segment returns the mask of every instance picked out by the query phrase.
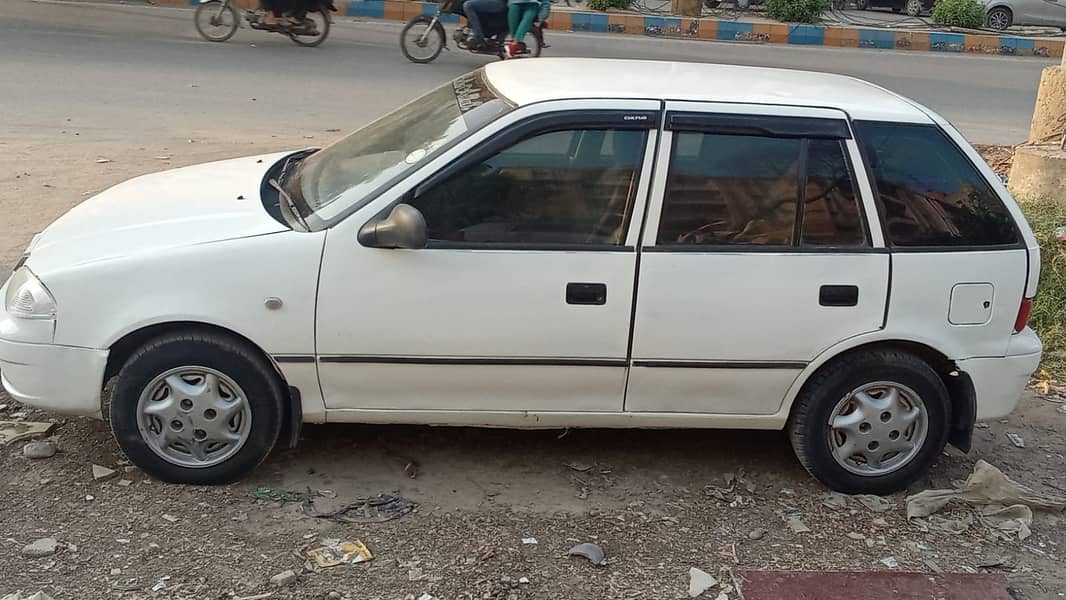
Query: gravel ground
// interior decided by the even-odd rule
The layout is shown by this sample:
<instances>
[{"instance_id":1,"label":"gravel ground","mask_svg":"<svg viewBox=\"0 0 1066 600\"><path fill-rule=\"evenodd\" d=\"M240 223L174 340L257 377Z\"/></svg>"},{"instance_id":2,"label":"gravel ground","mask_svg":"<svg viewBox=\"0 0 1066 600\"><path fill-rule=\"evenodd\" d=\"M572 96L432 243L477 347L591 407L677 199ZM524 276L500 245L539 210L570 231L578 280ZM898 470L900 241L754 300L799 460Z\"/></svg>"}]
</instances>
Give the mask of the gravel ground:
<instances>
[{"instance_id":1,"label":"gravel ground","mask_svg":"<svg viewBox=\"0 0 1066 600\"><path fill-rule=\"evenodd\" d=\"M882 560L892 557L905 571L1006 572L1015 598L1060 598L1066 588L1066 531L1060 514L1038 513L1029 540L1007 540L976 524L960 535L924 531L904 518L902 494L890 499L897 507L875 514L851 498L842 509L824 505L825 491L797 465L784 435L773 432L701 431L513 431L410 427L308 426L298 449L280 449L244 483L207 489L160 484L127 466L103 424L27 411L0 394L0 420L55 420L59 453L34 461L23 456L23 441L0 448L0 593L45 591L57 599L138 598L210 599L259 597L413 600L429 594L441 600L544 598L685 598L691 566L728 580L739 569L889 570ZM328 142L337 133L257 138L216 131L157 132L150 145L130 141L119 132L95 131L89 136L74 126L45 135L14 134L0 141L0 270L11 265L32 233L91 193L138 174L208 160ZM1065 493L1066 417L1057 396L1031 393L1012 417L977 431L974 450L966 457L950 449L914 490L948 487L968 474L979 457L1020 481L1048 493ZM418 504L416 511L383 523L341 523L313 516L377 494L395 494ZM303 550L324 538L363 541L375 555L371 562L312 570ZM597 542L607 550L608 564L599 567L564 553L577 542ZM42 538L56 539L54 555L25 557L23 546ZM309 494L314 503L257 498L262 487L293 500ZM798 515L811 531L795 534L785 523L785 515ZM269 580L290 569L297 575L287 586L274 586ZM93 464L118 471L111 479L93 480ZM1016 448L1005 435L1020 433L1026 448ZM416 478L405 466L417 462Z\"/></svg>"},{"instance_id":2,"label":"gravel ground","mask_svg":"<svg viewBox=\"0 0 1066 600\"><path fill-rule=\"evenodd\" d=\"M86 420L59 420L57 456L34 461L22 456L22 442L2 448L0 502L0 592L45 590L56 598L230 598L272 592L274 598L328 598L331 591L351 599L462 598L684 598L689 567L697 567L729 582L731 569L888 570L882 560L893 556L902 571L1006 572L1016 598L1057 598L1066 585L1063 520L1060 514L1037 513L1030 539L1007 540L976 524L960 535L928 531L905 519L902 494L888 499L897 506L883 513L872 512L853 498L837 509L823 504L827 493L794 462L784 435L764 432L550 431L528 432L413 427L309 426L297 450L278 450L249 480L230 486L207 488L163 485L126 466L104 425ZM974 451L966 457L950 449L917 489L947 487L966 476L978 457L997 465L1015 479L1051 494L1066 491L1062 472L1065 416L1057 403L1032 393L1010 419L977 431ZM377 494L395 494L419 504L415 512L383 523L342 523L314 516ZM312 570L303 550L327 538L363 541L376 557L369 563ZM606 549L609 564L598 567L563 554L578 542L597 542ZM50 536L59 542L56 554L32 559L22 555L23 545ZM291 585L276 588L268 580L289 569L299 574ZM783 518L795 513L812 531L794 534ZM118 471L110 480L94 481L93 464ZM1022 434L1027 447L1015 448L1005 433ZM417 478L411 479L403 467L412 459L418 463ZM264 487L273 492L277 499L255 497ZM945 516L964 517L965 509L954 509ZM49 415L30 413L22 418L47 419ZM10 419L14 404L1 417ZM313 505L300 500L310 493Z\"/></svg>"}]
</instances>

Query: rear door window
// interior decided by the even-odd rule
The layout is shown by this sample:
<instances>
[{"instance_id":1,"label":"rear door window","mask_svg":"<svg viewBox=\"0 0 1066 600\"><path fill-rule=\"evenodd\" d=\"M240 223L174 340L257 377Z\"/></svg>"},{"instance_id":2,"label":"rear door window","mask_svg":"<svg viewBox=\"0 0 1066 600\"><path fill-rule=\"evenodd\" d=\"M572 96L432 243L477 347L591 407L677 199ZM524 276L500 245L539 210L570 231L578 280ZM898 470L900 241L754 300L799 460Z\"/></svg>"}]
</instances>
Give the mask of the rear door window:
<instances>
[{"instance_id":1,"label":"rear door window","mask_svg":"<svg viewBox=\"0 0 1066 600\"><path fill-rule=\"evenodd\" d=\"M678 131L674 135L674 147L657 239L660 246L685 245L723 246L730 245L853 247L866 245L866 235L849 165L840 140L788 138Z\"/></svg>"},{"instance_id":2,"label":"rear door window","mask_svg":"<svg viewBox=\"0 0 1066 600\"><path fill-rule=\"evenodd\" d=\"M902 247L970 247L1015 245L1020 240L1012 217L1003 203L969 159L944 133L934 126L867 122L855 122L881 202L888 240L892 245Z\"/></svg>"}]
</instances>

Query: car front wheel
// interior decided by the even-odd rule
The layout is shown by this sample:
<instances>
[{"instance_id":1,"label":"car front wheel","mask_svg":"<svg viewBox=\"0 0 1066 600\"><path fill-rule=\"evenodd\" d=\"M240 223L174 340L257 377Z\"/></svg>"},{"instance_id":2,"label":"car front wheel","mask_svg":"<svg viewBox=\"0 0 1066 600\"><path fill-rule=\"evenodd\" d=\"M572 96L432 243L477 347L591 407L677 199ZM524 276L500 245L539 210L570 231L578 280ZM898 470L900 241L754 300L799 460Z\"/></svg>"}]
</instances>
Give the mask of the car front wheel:
<instances>
[{"instance_id":1,"label":"car front wheel","mask_svg":"<svg viewBox=\"0 0 1066 600\"><path fill-rule=\"evenodd\" d=\"M1012 24L1013 16L1011 11L1004 7L996 7L989 11L986 16L986 25L990 28L998 30L1007 30Z\"/></svg>"},{"instance_id":2,"label":"car front wheel","mask_svg":"<svg viewBox=\"0 0 1066 600\"><path fill-rule=\"evenodd\" d=\"M845 493L887 494L903 489L924 475L947 443L950 404L947 389L938 374L920 358L902 351L879 350L856 353L831 363L814 376L797 399L789 427L791 442L799 461L811 474L834 490Z\"/></svg>"},{"instance_id":3,"label":"car front wheel","mask_svg":"<svg viewBox=\"0 0 1066 600\"><path fill-rule=\"evenodd\" d=\"M256 350L245 343L213 332L191 331L166 335L149 342L134 353L121 370L110 399L109 419L116 440L131 462L152 476L167 482L202 485L212 485L232 482L250 473L269 453L278 438L283 420L284 396L283 387L272 367Z\"/></svg>"}]
</instances>

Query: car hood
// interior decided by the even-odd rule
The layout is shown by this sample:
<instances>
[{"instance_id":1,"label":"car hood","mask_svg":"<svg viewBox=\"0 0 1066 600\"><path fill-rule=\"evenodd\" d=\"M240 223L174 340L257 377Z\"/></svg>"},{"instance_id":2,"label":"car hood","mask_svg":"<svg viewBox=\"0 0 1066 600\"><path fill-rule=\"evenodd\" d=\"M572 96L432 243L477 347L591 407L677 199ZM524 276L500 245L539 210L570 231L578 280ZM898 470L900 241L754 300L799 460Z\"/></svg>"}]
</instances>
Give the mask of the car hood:
<instances>
[{"instance_id":1,"label":"car hood","mask_svg":"<svg viewBox=\"0 0 1066 600\"><path fill-rule=\"evenodd\" d=\"M202 164L138 177L119 184L80 204L54 222L35 238L29 263L32 269L44 271L54 268L68 268L87 263L173 248L274 233L290 229L266 213L259 194L262 178L270 167L289 153L279 153Z\"/></svg>"}]
</instances>

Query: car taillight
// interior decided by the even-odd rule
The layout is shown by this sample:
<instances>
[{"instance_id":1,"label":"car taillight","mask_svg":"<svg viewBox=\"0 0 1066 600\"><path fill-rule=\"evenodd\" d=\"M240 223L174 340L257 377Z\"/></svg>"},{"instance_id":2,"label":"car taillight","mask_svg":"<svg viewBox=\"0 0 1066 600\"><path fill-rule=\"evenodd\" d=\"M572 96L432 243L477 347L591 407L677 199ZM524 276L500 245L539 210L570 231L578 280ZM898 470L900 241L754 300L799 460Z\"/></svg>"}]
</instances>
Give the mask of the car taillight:
<instances>
[{"instance_id":1,"label":"car taillight","mask_svg":"<svg viewBox=\"0 0 1066 600\"><path fill-rule=\"evenodd\" d=\"M1014 332L1019 333L1025 329L1030 318L1033 299L1031 298L1023 298L1019 308L1014 326Z\"/></svg>"}]
</instances>

